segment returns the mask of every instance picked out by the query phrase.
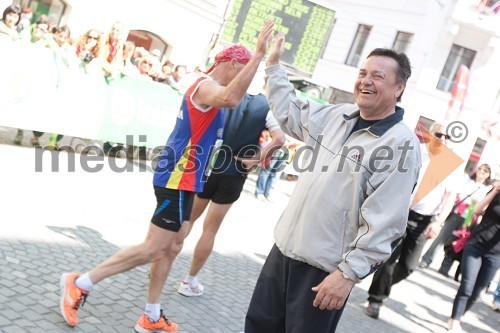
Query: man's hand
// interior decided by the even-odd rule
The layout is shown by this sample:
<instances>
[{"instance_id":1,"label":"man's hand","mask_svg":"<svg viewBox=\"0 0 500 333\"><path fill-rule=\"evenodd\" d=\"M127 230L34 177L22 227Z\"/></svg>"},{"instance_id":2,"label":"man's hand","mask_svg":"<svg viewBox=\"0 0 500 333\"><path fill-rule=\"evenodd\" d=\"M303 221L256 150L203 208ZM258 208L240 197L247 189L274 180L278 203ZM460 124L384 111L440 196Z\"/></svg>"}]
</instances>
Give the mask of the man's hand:
<instances>
[{"instance_id":1,"label":"man's hand","mask_svg":"<svg viewBox=\"0 0 500 333\"><path fill-rule=\"evenodd\" d=\"M425 234L427 239L433 239L437 237L441 230L441 222L437 221L434 221L429 224L424 231L424 235Z\"/></svg>"},{"instance_id":2,"label":"man's hand","mask_svg":"<svg viewBox=\"0 0 500 333\"><path fill-rule=\"evenodd\" d=\"M272 35L273 30L274 22L273 20L268 20L259 34L258 37L257 45L255 51L255 56L262 58L264 57L267 51Z\"/></svg>"},{"instance_id":3,"label":"man's hand","mask_svg":"<svg viewBox=\"0 0 500 333\"><path fill-rule=\"evenodd\" d=\"M261 162L260 158L260 154L257 154L250 157L241 157L235 156L234 158L242 163L244 168L249 172L253 171L260 163Z\"/></svg>"},{"instance_id":4,"label":"man's hand","mask_svg":"<svg viewBox=\"0 0 500 333\"><path fill-rule=\"evenodd\" d=\"M266 66L269 67L278 64L282 55L283 55L284 49L285 35L281 32L280 32L275 36L273 46L269 55L266 60Z\"/></svg>"},{"instance_id":5,"label":"man's hand","mask_svg":"<svg viewBox=\"0 0 500 333\"><path fill-rule=\"evenodd\" d=\"M313 302L313 307L318 307L322 310L329 309L327 310L339 309L343 306L354 285L354 281L344 278L343 274L338 270L337 270L330 274L318 285L312 288L312 291L317 292L316 297Z\"/></svg>"}]
</instances>

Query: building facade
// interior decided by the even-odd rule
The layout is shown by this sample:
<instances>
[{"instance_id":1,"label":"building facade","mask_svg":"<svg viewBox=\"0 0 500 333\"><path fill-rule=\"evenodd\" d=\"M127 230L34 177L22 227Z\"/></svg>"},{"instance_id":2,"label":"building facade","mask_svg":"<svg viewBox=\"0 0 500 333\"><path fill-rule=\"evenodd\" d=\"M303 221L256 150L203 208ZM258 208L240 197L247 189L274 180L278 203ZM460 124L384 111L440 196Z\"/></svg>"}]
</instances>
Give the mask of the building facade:
<instances>
[{"instance_id":1,"label":"building facade","mask_svg":"<svg viewBox=\"0 0 500 333\"><path fill-rule=\"evenodd\" d=\"M487 162L498 168L500 150L498 124L500 120L500 81L496 77L500 71L500 16L495 13L497 1L457 0L423 0L419 1L399 0L367 1L358 0L336 1L318 0L318 4L328 6L336 11L336 22L325 50L312 75L312 79L335 88L349 92L353 90L353 83L362 60L376 47L388 47L407 53L412 63L412 74L403 97L402 105L406 110L406 120L414 126L420 119L449 122L459 120L467 125L468 134L465 141L455 144L454 149L465 161L472 159L467 168L471 169L477 163ZM461 64L468 68L468 84L464 98L455 97L455 105L450 108L456 76Z\"/></svg>"}]
</instances>

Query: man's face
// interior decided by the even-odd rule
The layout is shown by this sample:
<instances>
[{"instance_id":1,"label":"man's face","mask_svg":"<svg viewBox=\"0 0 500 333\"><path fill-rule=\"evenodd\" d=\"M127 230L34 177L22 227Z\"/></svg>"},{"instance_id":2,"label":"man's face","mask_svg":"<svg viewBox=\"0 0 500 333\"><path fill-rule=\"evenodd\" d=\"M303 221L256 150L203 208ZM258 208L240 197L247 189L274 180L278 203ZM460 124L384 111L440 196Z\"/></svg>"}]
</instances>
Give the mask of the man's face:
<instances>
[{"instance_id":1,"label":"man's face","mask_svg":"<svg viewBox=\"0 0 500 333\"><path fill-rule=\"evenodd\" d=\"M392 58L381 56L372 56L365 60L359 71L358 77L355 83L354 92L355 101L361 111L368 115L375 115L383 113L395 107L397 98L402 92L404 88L404 84L396 82L396 73L398 66L397 62Z\"/></svg>"}]
</instances>

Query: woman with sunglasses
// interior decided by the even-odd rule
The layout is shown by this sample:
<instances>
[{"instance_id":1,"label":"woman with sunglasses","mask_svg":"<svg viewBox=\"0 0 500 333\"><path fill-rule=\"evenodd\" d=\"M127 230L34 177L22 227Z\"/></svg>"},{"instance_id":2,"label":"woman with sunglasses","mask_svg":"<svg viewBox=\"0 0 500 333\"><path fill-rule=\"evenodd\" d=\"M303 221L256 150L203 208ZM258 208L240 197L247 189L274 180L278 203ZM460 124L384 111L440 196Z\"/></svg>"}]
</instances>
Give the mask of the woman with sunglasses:
<instances>
[{"instance_id":1,"label":"woman with sunglasses","mask_svg":"<svg viewBox=\"0 0 500 333\"><path fill-rule=\"evenodd\" d=\"M98 63L92 61L97 58L98 58L100 53L101 39L101 33L95 29L91 29L80 37L79 41L76 48L76 54L80 60L80 68L82 68L85 73L93 72L93 68L97 70L100 69Z\"/></svg>"},{"instance_id":2,"label":"woman with sunglasses","mask_svg":"<svg viewBox=\"0 0 500 333\"><path fill-rule=\"evenodd\" d=\"M464 181L462 187L457 196L453 210L446 220L439 234L423 256L419 265L420 268L427 268L433 260L437 249L447 241L454 231L461 228L467 215L468 208L472 203L481 201L486 195L490 189L491 180L490 176L491 172L491 167L487 164L482 164L478 169L471 174L465 174ZM453 259L449 258L445 259L439 271L442 274L447 276L450 268L453 263Z\"/></svg>"}]
</instances>

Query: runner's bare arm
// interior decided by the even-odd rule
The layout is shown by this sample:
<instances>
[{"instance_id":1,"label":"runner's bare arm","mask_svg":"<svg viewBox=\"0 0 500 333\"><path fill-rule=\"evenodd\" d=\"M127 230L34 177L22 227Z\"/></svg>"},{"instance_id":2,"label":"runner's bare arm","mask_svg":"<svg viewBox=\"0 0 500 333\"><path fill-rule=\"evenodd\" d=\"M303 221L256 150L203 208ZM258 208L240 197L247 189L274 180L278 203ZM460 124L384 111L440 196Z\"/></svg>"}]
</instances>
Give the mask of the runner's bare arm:
<instances>
[{"instance_id":1,"label":"runner's bare arm","mask_svg":"<svg viewBox=\"0 0 500 333\"><path fill-rule=\"evenodd\" d=\"M245 94L258 68L261 61L265 55L272 35L274 21L267 21L265 25L259 34L255 53L250 60L230 83L225 87L218 84L217 82L208 80L200 85L197 92L193 98L198 105L203 106L208 106L232 108L236 106L241 100ZM233 60L230 65L237 66L236 62Z\"/></svg>"}]
</instances>

